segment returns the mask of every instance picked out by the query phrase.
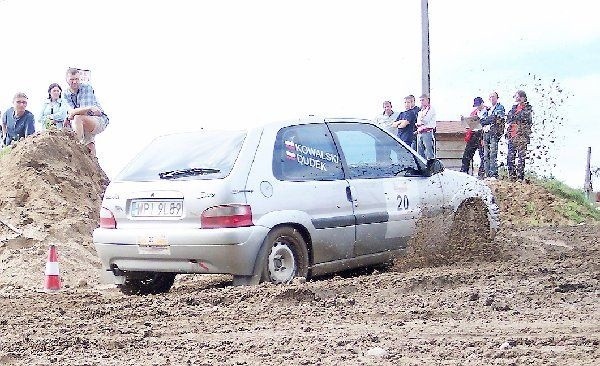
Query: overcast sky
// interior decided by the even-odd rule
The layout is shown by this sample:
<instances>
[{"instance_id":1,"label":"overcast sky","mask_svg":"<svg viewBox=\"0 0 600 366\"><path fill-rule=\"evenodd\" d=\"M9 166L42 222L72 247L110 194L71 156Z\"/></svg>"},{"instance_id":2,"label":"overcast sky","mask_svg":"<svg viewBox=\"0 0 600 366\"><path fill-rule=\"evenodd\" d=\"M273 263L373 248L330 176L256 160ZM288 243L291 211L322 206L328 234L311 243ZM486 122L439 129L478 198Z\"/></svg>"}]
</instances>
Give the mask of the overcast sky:
<instances>
[{"instance_id":1,"label":"overcast sky","mask_svg":"<svg viewBox=\"0 0 600 366\"><path fill-rule=\"evenodd\" d=\"M371 118L381 111L381 102L389 98L399 110L405 94L421 95L421 47L420 0L390 1L251 1L231 0L204 2L174 0L168 1L0 0L0 34L4 45L0 70L0 111L9 107L15 91L25 91L30 97L29 109L37 115L50 82L65 84L64 71L70 66L92 69L92 85L112 123L96 140L100 164L111 178L149 141L160 134L204 128L237 127L316 114L332 117L351 117ZM440 119L454 120L471 111L473 98L497 89L502 103L509 108L516 88L526 89L538 117L545 114L537 106L547 106L547 94L533 89L556 80L568 98L550 114L566 118L555 147L558 165L552 173L575 188L583 186L586 146L593 146L593 165L600 166L600 129L594 127L600 120L595 87L600 81L600 28L594 3L582 0L566 2L518 1L454 1L430 0L431 83L432 101Z\"/></svg>"}]
</instances>

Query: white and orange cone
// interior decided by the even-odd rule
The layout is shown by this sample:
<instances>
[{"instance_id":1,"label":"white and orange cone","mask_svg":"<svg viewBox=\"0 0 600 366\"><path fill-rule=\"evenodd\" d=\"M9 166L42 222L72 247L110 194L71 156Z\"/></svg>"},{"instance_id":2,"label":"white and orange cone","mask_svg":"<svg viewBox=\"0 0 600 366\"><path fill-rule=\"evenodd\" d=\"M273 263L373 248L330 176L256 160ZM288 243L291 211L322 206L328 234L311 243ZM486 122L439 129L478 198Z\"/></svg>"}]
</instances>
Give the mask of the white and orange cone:
<instances>
[{"instance_id":1,"label":"white and orange cone","mask_svg":"<svg viewBox=\"0 0 600 366\"><path fill-rule=\"evenodd\" d=\"M59 272L59 267L57 257L57 251L55 245L51 245L49 249L48 256L48 260L46 264L45 273L45 278L44 291L57 291L61 289L61 282Z\"/></svg>"}]
</instances>

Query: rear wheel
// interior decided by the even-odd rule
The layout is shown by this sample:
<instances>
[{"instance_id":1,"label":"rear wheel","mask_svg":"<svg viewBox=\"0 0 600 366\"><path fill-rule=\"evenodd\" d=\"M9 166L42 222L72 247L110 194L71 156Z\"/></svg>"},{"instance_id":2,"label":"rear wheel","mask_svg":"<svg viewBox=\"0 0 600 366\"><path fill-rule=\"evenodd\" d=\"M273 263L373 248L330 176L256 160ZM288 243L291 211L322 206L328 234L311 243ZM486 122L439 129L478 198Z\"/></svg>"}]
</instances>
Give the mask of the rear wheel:
<instances>
[{"instance_id":1,"label":"rear wheel","mask_svg":"<svg viewBox=\"0 0 600 366\"><path fill-rule=\"evenodd\" d=\"M124 283L117 286L120 288L121 292L127 295L143 295L163 293L168 292L174 283L176 273L152 272L130 272L125 274L126 279Z\"/></svg>"},{"instance_id":2,"label":"rear wheel","mask_svg":"<svg viewBox=\"0 0 600 366\"><path fill-rule=\"evenodd\" d=\"M261 278L261 282L284 283L288 283L292 281L294 277L307 277L309 263L307 245L301 234L296 229L289 227L279 227L270 232L265 240L266 250L264 251L263 268Z\"/></svg>"}]
</instances>

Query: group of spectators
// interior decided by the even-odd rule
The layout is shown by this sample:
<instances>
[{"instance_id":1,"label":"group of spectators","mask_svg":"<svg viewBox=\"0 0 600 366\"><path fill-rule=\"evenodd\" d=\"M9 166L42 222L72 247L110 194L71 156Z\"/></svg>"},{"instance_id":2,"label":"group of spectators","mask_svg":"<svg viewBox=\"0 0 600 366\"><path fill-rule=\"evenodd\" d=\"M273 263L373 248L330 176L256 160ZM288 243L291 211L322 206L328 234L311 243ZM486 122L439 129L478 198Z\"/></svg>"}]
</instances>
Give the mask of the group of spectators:
<instances>
[{"instance_id":1,"label":"group of spectators","mask_svg":"<svg viewBox=\"0 0 600 366\"><path fill-rule=\"evenodd\" d=\"M481 97L474 98L473 105L474 109L469 117L474 117L478 122L474 128L467 128L465 136L466 146L463 154L461 172L468 172L474 154L478 149L481 162L478 171L478 177L484 178L498 179L498 167L497 158L499 141L504 136L508 144L507 167L509 178L513 180L523 180L525 176L525 163L527 155L527 147L530 141L533 109L527 100L526 92L519 90L514 94L514 103L510 111L506 113L504 106L498 101L499 97L496 91L489 94L490 106L485 105Z\"/></svg>"},{"instance_id":2,"label":"group of spectators","mask_svg":"<svg viewBox=\"0 0 600 366\"><path fill-rule=\"evenodd\" d=\"M434 134L436 126L436 116L435 111L431 105L429 95L425 94L420 96L420 107L416 106L414 95L409 95L404 98L405 111L398 113L393 111L391 101L383 101L383 113L374 117L374 122L383 129L394 135L396 135L409 146L410 146L427 160L435 158L435 138Z\"/></svg>"},{"instance_id":3,"label":"group of spectators","mask_svg":"<svg viewBox=\"0 0 600 366\"><path fill-rule=\"evenodd\" d=\"M103 131L109 123L108 117L97 100L92 85L80 83L81 74L79 69L69 68L66 73L67 88L63 91L59 83L52 83L48 88L48 97L37 117L38 125L43 129L62 129L74 134L78 141L89 149L90 153L95 157L95 136ZM2 144L6 146L35 132L35 116L27 109L28 99L27 94L18 91L13 98L13 106L7 109L2 116Z\"/></svg>"},{"instance_id":4,"label":"group of spectators","mask_svg":"<svg viewBox=\"0 0 600 366\"><path fill-rule=\"evenodd\" d=\"M496 91L489 94L490 105L486 105L481 97L474 98L473 107L470 117L476 122L473 127L466 127L465 140L466 144L462 158L461 172L468 172L476 151L479 151L480 163L478 174L480 178L498 179L498 144L502 136L506 138L508 147L507 164L509 178L513 180L523 180L527 153L527 147L530 141L532 122L532 107L527 100L526 92L519 90L514 94L514 104L507 114ZM436 118L435 110L431 106L429 95L425 94L420 97L421 106L417 108L413 94L404 98L405 111L398 113L393 111L391 101L383 101L383 113L374 117L374 122L383 129L394 135L411 147L427 160L435 158L435 140Z\"/></svg>"}]
</instances>

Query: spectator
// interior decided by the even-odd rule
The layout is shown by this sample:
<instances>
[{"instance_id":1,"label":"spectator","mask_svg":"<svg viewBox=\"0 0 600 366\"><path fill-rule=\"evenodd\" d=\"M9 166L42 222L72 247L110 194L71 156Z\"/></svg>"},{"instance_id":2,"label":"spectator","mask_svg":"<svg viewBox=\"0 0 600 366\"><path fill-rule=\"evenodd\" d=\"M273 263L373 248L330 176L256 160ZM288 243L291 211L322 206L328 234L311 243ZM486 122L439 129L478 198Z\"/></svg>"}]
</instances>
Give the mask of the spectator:
<instances>
[{"instance_id":1,"label":"spectator","mask_svg":"<svg viewBox=\"0 0 600 366\"><path fill-rule=\"evenodd\" d=\"M421 107L418 113L416 125L417 129L417 152L427 160L435 158L435 140L434 133L436 126L436 119L435 110L431 107L429 95L424 94L420 97Z\"/></svg>"},{"instance_id":2,"label":"spectator","mask_svg":"<svg viewBox=\"0 0 600 366\"><path fill-rule=\"evenodd\" d=\"M13 142L32 134L35 132L35 128L34 124L35 122L33 114L29 111L26 108L28 101L28 97L23 92L17 92L13 98L13 107L9 108L4 114L2 118L2 135L4 144L9 145Z\"/></svg>"},{"instance_id":3,"label":"spectator","mask_svg":"<svg viewBox=\"0 0 600 366\"><path fill-rule=\"evenodd\" d=\"M480 150L480 158L483 158L482 138L482 128L479 122L475 128L467 128L465 136L466 144L462 159L461 173L462 172L468 173L470 165L476 151ZM473 106L475 109L471 112L470 117L474 117L481 121L487 118L488 111L481 97L474 98ZM478 173L479 177L483 177L484 174L483 159L481 161Z\"/></svg>"},{"instance_id":4,"label":"spectator","mask_svg":"<svg viewBox=\"0 0 600 366\"><path fill-rule=\"evenodd\" d=\"M38 117L38 121L40 124L42 130L50 128L55 128L62 129L64 120L65 120L67 113L67 106L61 96L62 88L56 83L52 83L48 88L48 98L43 107Z\"/></svg>"},{"instance_id":5,"label":"spectator","mask_svg":"<svg viewBox=\"0 0 600 366\"><path fill-rule=\"evenodd\" d=\"M417 130L416 126L417 116L420 109L415 106L415 99L414 95L410 95L404 98L405 111L400 113L396 121L393 126L398 128L398 137L403 141L409 146L416 150L415 138L416 130Z\"/></svg>"},{"instance_id":6,"label":"spectator","mask_svg":"<svg viewBox=\"0 0 600 366\"><path fill-rule=\"evenodd\" d=\"M533 113L532 106L528 103L526 93L522 90L518 90L515 95L515 104L509 112L507 118L507 124L506 137L508 141L508 147L507 166L510 180L524 180L525 161L527 157L527 145L529 145L532 126L532 115ZM515 168L515 158L519 160Z\"/></svg>"},{"instance_id":7,"label":"spectator","mask_svg":"<svg viewBox=\"0 0 600 366\"><path fill-rule=\"evenodd\" d=\"M77 138L81 143L88 147L91 154L95 157L95 136L104 131L109 123L109 119L101 107L90 84L80 84L80 73L78 69L74 68L68 68L66 75L67 83L69 87L63 94L63 98L66 102L69 108L67 114L67 120L71 124Z\"/></svg>"},{"instance_id":8,"label":"spectator","mask_svg":"<svg viewBox=\"0 0 600 366\"><path fill-rule=\"evenodd\" d=\"M377 115L374 119L374 123L382 129L386 131L395 136L397 135L397 128L393 126L394 123L398 117L398 113L395 113L392 109L392 103L389 101L383 101L383 112L381 115Z\"/></svg>"},{"instance_id":9,"label":"spectator","mask_svg":"<svg viewBox=\"0 0 600 366\"><path fill-rule=\"evenodd\" d=\"M504 132L504 127L505 109L498 101L499 98L497 92L492 92L489 97L492 106L489 109L487 118L482 119L481 123L483 127L483 158L484 172L485 176L494 179L498 178L497 158L498 146L498 142Z\"/></svg>"}]
</instances>

